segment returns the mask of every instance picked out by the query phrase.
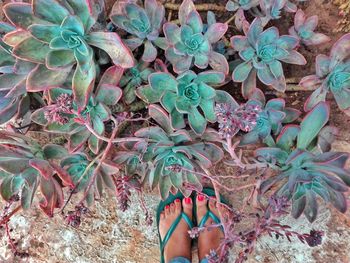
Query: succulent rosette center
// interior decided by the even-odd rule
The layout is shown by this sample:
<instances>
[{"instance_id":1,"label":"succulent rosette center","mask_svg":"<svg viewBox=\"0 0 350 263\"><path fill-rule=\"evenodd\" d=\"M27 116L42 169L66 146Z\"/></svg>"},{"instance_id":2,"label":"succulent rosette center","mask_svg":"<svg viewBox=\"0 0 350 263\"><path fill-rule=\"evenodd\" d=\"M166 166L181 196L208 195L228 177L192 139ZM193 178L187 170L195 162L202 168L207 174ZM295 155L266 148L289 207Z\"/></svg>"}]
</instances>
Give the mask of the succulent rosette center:
<instances>
[{"instance_id":1,"label":"succulent rosette center","mask_svg":"<svg viewBox=\"0 0 350 263\"><path fill-rule=\"evenodd\" d=\"M277 48L277 46L273 45L266 45L258 49L258 57L263 61L267 63L273 61L275 59Z\"/></svg>"},{"instance_id":2,"label":"succulent rosette center","mask_svg":"<svg viewBox=\"0 0 350 263\"><path fill-rule=\"evenodd\" d=\"M183 85L179 85L179 88L180 96L182 96L187 99L191 101L191 103L195 103L194 104L193 106L197 106L199 104L200 96L198 92L198 85L195 83L191 83L187 85L181 84Z\"/></svg>"},{"instance_id":3,"label":"succulent rosette center","mask_svg":"<svg viewBox=\"0 0 350 263\"><path fill-rule=\"evenodd\" d=\"M332 91L334 92L338 92L342 90L346 85L350 86L350 72L347 72L340 71L332 73L331 73L328 80L328 84Z\"/></svg>"}]
</instances>

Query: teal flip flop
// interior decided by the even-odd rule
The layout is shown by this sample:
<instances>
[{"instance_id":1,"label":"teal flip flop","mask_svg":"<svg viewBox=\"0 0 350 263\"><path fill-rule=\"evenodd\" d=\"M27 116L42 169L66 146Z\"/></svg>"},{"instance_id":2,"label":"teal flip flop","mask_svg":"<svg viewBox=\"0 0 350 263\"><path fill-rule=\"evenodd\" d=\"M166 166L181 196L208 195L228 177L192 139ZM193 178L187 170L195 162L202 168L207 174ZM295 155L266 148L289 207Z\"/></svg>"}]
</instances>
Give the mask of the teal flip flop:
<instances>
[{"instance_id":1,"label":"teal flip flop","mask_svg":"<svg viewBox=\"0 0 350 263\"><path fill-rule=\"evenodd\" d=\"M160 215L162 211L164 211L165 205L169 205L177 199L183 200L182 199L184 198L183 193L179 192L175 195L170 194L168 198L165 200L160 202L157 209L157 222L158 234L160 243L161 263L165 263L164 256L164 249L171 236L175 230L181 219L184 219L187 224L188 224L190 230L194 227L192 220L183 212L177 217L166 234L163 240L161 238L159 230Z\"/></svg>"},{"instance_id":2,"label":"teal flip flop","mask_svg":"<svg viewBox=\"0 0 350 263\"><path fill-rule=\"evenodd\" d=\"M221 221L210 209L208 204L207 206L207 212L204 216L200 222L198 222L197 215L197 207L196 203L197 199L197 195L195 195L194 198L194 217L196 221L198 227L204 227L206 222L210 217L215 223L216 224L220 224L221 222ZM213 188L203 188L202 193L208 196L216 196ZM222 196L220 194L220 202L225 204L227 205L229 204L227 200ZM220 228L223 230L222 225Z\"/></svg>"}]
</instances>

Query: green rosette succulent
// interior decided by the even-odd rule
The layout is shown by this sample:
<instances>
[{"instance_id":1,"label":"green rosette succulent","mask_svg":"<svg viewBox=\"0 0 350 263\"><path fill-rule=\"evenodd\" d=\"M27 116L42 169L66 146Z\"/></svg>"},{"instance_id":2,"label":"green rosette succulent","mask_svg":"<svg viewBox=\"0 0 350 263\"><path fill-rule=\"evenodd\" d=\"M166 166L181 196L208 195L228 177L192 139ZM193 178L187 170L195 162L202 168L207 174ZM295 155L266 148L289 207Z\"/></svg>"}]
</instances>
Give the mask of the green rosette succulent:
<instances>
[{"instance_id":1,"label":"green rosette succulent","mask_svg":"<svg viewBox=\"0 0 350 263\"><path fill-rule=\"evenodd\" d=\"M94 31L98 15L101 11L103 3L98 0L66 0L59 2L52 0L32 0L31 4L27 3L10 3L4 6L3 10L8 20L18 29L3 36L5 43L10 45L19 38L24 39L13 46L12 54L20 59L38 64L35 69L30 72L26 83L27 91L35 92L61 86L69 76L72 77L71 85L76 103L83 108L87 103L96 78L96 67L93 46L103 50L109 55L113 63L124 68L131 68L134 64L133 56L130 51L124 44L116 33L110 32Z\"/></svg>"},{"instance_id":2,"label":"green rosette succulent","mask_svg":"<svg viewBox=\"0 0 350 263\"><path fill-rule=\"evenodd\" d=\"M292 201L292 217L298 218L303 212L310 223L316 219L318 208L317 198L320 197L326 202L330 202L335 208L344 213L347 208L347 203L344 195L350 185L350 175L349 171L345 169L345 163L349 157L349 153L335 152L320 152L320 149L326 149L321 144L327 144L331 141L325 141L325 133L321 134L329 118L329 106L324 102L320 102L313 110L309 112L300 125L289 125L285 126L276 141L276 147L261 148L256 151L255 155L260 161L267 162L273 169L277 171L277 175L269 178L262 182L260 191L264 193L274 185L279 185L275 193L279 196L285 196Z\"/></svg>"},{"instance_id":3,"label":"green rosette succulent","mask_svg":"<svg viewBox=\"0 0 350 263\"><path fill-rule=\"evenodd\" d=\"M124 100L126 104L130 104L135 101L136 97L136 89L142 85L147 83L149 75L155 71L153 69L149 67L149 63L141 62L134 67L125 71L125 72L121 78L119 85L123 90L123 100Z\"/></svg>"},{"instance_id":4,"label":"green rosette succulent","mask_svg":"<svg viewBox=\"0 0 350 263\"><path fill-rule=\"evenodd\" d=\"M148 103L153 103L160 102L162 105L170 114L171 123L174 129L181 129L187 126L186 125L184 115L187 115L189 124L192 130L198 134L202 134L205 130L207 125L207 121L211 122L215 122L216 118L214 110L214 104L217 93L217 91L209 85L222 83L225 77L223 73L214 71L209 71L203 72L197 75L192 71L187 71L180 75L175 79L170 73L153 73L149 75L149 85L141 87L137 90L137 95L142 99ZM200 108L204 115L199 111Z\"/></svg>"},{"instance_id":5,"label":"green rosette succulent","mask_svg":"<svg viewBox=\"0 0 350 263\"><path fill-rule=\"evenodd\" d=\"M13 48L5 43L1 38L0 41L0 115L0 125L10 120L15 117L20 118L28 112L30 111L30 101L26 91L26 81L30 72L35 68L36 64L18 59L12 56L12 52ZM2 34L6 34L16 29L8 23L0 23L0 31Z\"/></svg>"},{"instance_id":6,"label":"green rosette succulent","mask_svg":"<svg viewBox=\"0 0 350 263\"><path fill-rule=\"evenodd\" d=\"M128 155L123 151L119 152L115 159L119 164L124 163L128 166L136 167L142 165L146 169L146 173L143 178L144 181L148 182L152 189L158 185L160 193L162 199L166 199L170 192L174 193L180 190L184 195L189 196L193 188L198 190L202 190L202 185L194 172L199 171L203 168L208 168L223 158L223 151L213 143L197 140L195 136L185 130L174 130L171 124L168 114L160 107L156 105L149 105L149 115L157 122L159 126L153 126L141 129L136 132L135 136L145 140L133 143L128 143L125 147L131 150Z\"/></svg>"},{"instance_id":7,"label":"green rosette succulent","mask_svg":"<svg viewBox=\"0 0 350 263\"><path fill-rule=\"evenodd\" d=\"M227 75L229 69L227 60L223 55L217 52L213 51L212 45L220 40L227 30L228 25L224 23L217 23L213 24L204 32L203 23L199 14L195 9L193 2L190 0L186 0L182 2L179 12L180 27L173 23L169 22L164 24L163 29L166 40L164 44L166 58L170 61L173 66L173 70L177 73L181 73L191 68L193 64L200 69L205 69L210 65L213 70L220 71Z\"/></svg>"},{"instance_id":8,"label":"green rosette succulent","mask_svg":"<svg viewBox=\"0 0 350 263\"><path fill-rule=\"evenodd\" d=\"M43 107L33 112L31 117L33 121L40 125L44 126L45 131L66 134L69 136L69 140L68 147L71 152L75 152L87 143L91 151L97 155L103 142L93 134L92 129L97 135L104 136L105 128L104 122L110 120L110 110L108 106L116 105L122 95L121 89L115 85L115 80L119 74L120 68L116 66L112 66L103 75L96 92L90 99L84 110L81 111L76 103L72 99L72 91L67 89L57 88L49 90L49 105Z\"/></svg>"},{"instance_id":9,"label":"green rosette succulent","mask_svg":"<svg viewBox=\"0 0 350 263\"><path fill-rule=\"evenodd\" d=\"M254 128L243 136L240 142L240 146L257 143L257 142L261 141L271 147L275 146L275 142L272 135L277 136L281 132L282 128L282 124L294 122L300 116L301 112L293 108L285 107L285 100L277 98L269 100L265 105L265 99L262 93L258 92L261 95L249 100L246 105L252 106L256 108L258 112Z\"/></svg>"},{"instance_id":10,"label":"green rosette succulent","mask_svg":"<svg viewBox=\"0 0 350 263\"><path fill-rule=\"evenodd\" d=\"M325 101L329 91L332 93L339 108L348 115L350 115L350 47L350 33L345 35L336 42L332 48L329 56L323 55L321 54L316 57L316 74L304 77L299 84L307 89L316 89L305 102L304 108L305 112L311 110L315 105L321 101Z\"/></svg>"},{"instance_id":11,"label":"green rosette succulent","mask_svg":"<svg viewBox=\"0 0 350 263\"><path fill-rule=\"evenodd\" d=\"M280 36L277 27L271 27L264 31L261 19L256 17L250 26L245 36L233 36L231 39L231 45L239 54L243 62L234 69L232 76L233 81L238 82L242 82L242 94L245 98L249 98L256 88L256 75L263 84L271 86L278 91L284 92L286 88L286 84L281 61L287 63L302 65L306 65L306 60L300 53L295 50L299 42L297 38L287 35Z\"/></svg>"},{"instance_id":12,"label":"green rosette succulent","mask_svg":"<svg viewBox=\"0 0 350 263\"><path fill-rule=\"evenodd\" d=\"M23 135L5 131L0 131L0 191L1 197L8 202L14 195L19 195L22 208L26 210L31 207L36 193L40 191L42 198L40 201L40 207L48 216L52 217L54 209L62 206L64 202L61 183L65 186L73 187L74 185L68 174L54 163L68 154L64 147L52 144L48 144L43 147L33 140Z\"/></svg>"},{"instance_id":13,"label":"green rosette succulent","mask_svg":"<svg viewBox=\"0 0 350 263\"><path fill-rule=\"evenodd\" d=\"M80 192L84 192L84 199L89 206L93 204L95 200L99 200L102 195L105 187L114 193L116 191L115 180L114 175L118 174L119 170L115 163L107 160L103 160L98 170L97 167L101 160L99 159L91 165L92 159L84 153L78 152L71 155L67 155L61 160L60 165L67 173L75 185L74 189L75 193Z\"/></svg>"},{"instance_id":14,"label":"green rosette succulent","mask_svg":"<svg viewBox=\"0 0 350 263\"><path fill-rule=\"evenodd\" d=\"M144 44L144 51L141 59L146 62L153 62L157 56L157 50L154 44L157 40L164 20L165 10L164 6L160 4L155 0L145 0L143 8L134 3L125 1L117 1L112 10L117 10L117 12L112 12L110 18L112 22L120 28L132 35L133 36L124 40L131 50L134 50Z\"/></svg>"}]
</instances>

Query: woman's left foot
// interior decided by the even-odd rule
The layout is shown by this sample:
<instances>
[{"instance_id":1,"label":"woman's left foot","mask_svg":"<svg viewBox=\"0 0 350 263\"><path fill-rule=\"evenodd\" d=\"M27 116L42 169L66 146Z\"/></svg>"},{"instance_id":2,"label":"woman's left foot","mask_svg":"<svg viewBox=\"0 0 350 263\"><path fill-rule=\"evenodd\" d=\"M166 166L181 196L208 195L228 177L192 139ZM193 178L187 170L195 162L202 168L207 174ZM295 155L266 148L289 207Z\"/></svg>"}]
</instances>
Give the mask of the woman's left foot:
<instances>
[{"instance_id":1,"label":"woman's left foot","mask_svg":"<svg viewBox=\"0 0 350 263\"><path fill-rule=\"evenodd\" d=\"M191 260L191 239L188 233L189 227L183 218L182 218L174 231L170 237L164 249L164 257L166 263L172 259L178 257L183 257ZM193 207L191 198L184 198L183 200L177 199L172 203L164 209L160 216L159 230L162 241L166 234L174 222L177 218L183 211L192 221L192 207Z\"/></svg>"}]
</instances>

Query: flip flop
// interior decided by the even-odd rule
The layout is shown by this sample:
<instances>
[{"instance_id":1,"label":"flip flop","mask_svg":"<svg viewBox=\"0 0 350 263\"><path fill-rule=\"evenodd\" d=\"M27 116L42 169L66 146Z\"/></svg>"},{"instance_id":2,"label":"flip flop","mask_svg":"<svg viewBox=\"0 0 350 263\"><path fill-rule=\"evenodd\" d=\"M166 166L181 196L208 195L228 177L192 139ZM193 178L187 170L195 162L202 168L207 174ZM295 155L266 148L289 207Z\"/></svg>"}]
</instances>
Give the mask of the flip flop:
<instances>
[{"instance_id":1,"label":"flip flop","mask_svg":"<svg viewBox=\"0 0 350 263\"><path fill-rule=\"evenodd\" d=\"M162 241L161 236L159 230L160 215L162 211L164 211L165 206L169 205L177 199L181 199L181 202L184 197L182 193L180 192L179 192L175 195L170 194L168 198L165 200L160 202L157 209L157 222L158 234L160 243L161 263L165 263L164 256L164 249L171 236L175 230L181 219L184 219L187 224L188 224L190 230L194 227L192 220L183 212L178 216L172 224Z\"/></svg>"},{"instance_id":2,"label":"flip flop","mask_svg":"<svg viewBox=\"0 0 350 263\"><path fill-rule=\"evenodd\" d=\"M204 227L206 222L210 217L215 223L216 224L220 224L221 222L221 220L210 210L209 205L208 203L207 206L207 212L204 216L200 222L198 222L197 213L197 205L196 203L197 199L197 195L196 193L193 199L194 199L193 206L194 204L194 216L193 216L198 227ZM213 195L215 198L215 190L212 188L203 188L202 193L203 193L208 196L212 197ZM221 195L220 196L220 202L225 204L227 205L229 204L227 200ZM219 227L223 230L222 226Z\"/></svg>"}]
</instances>

